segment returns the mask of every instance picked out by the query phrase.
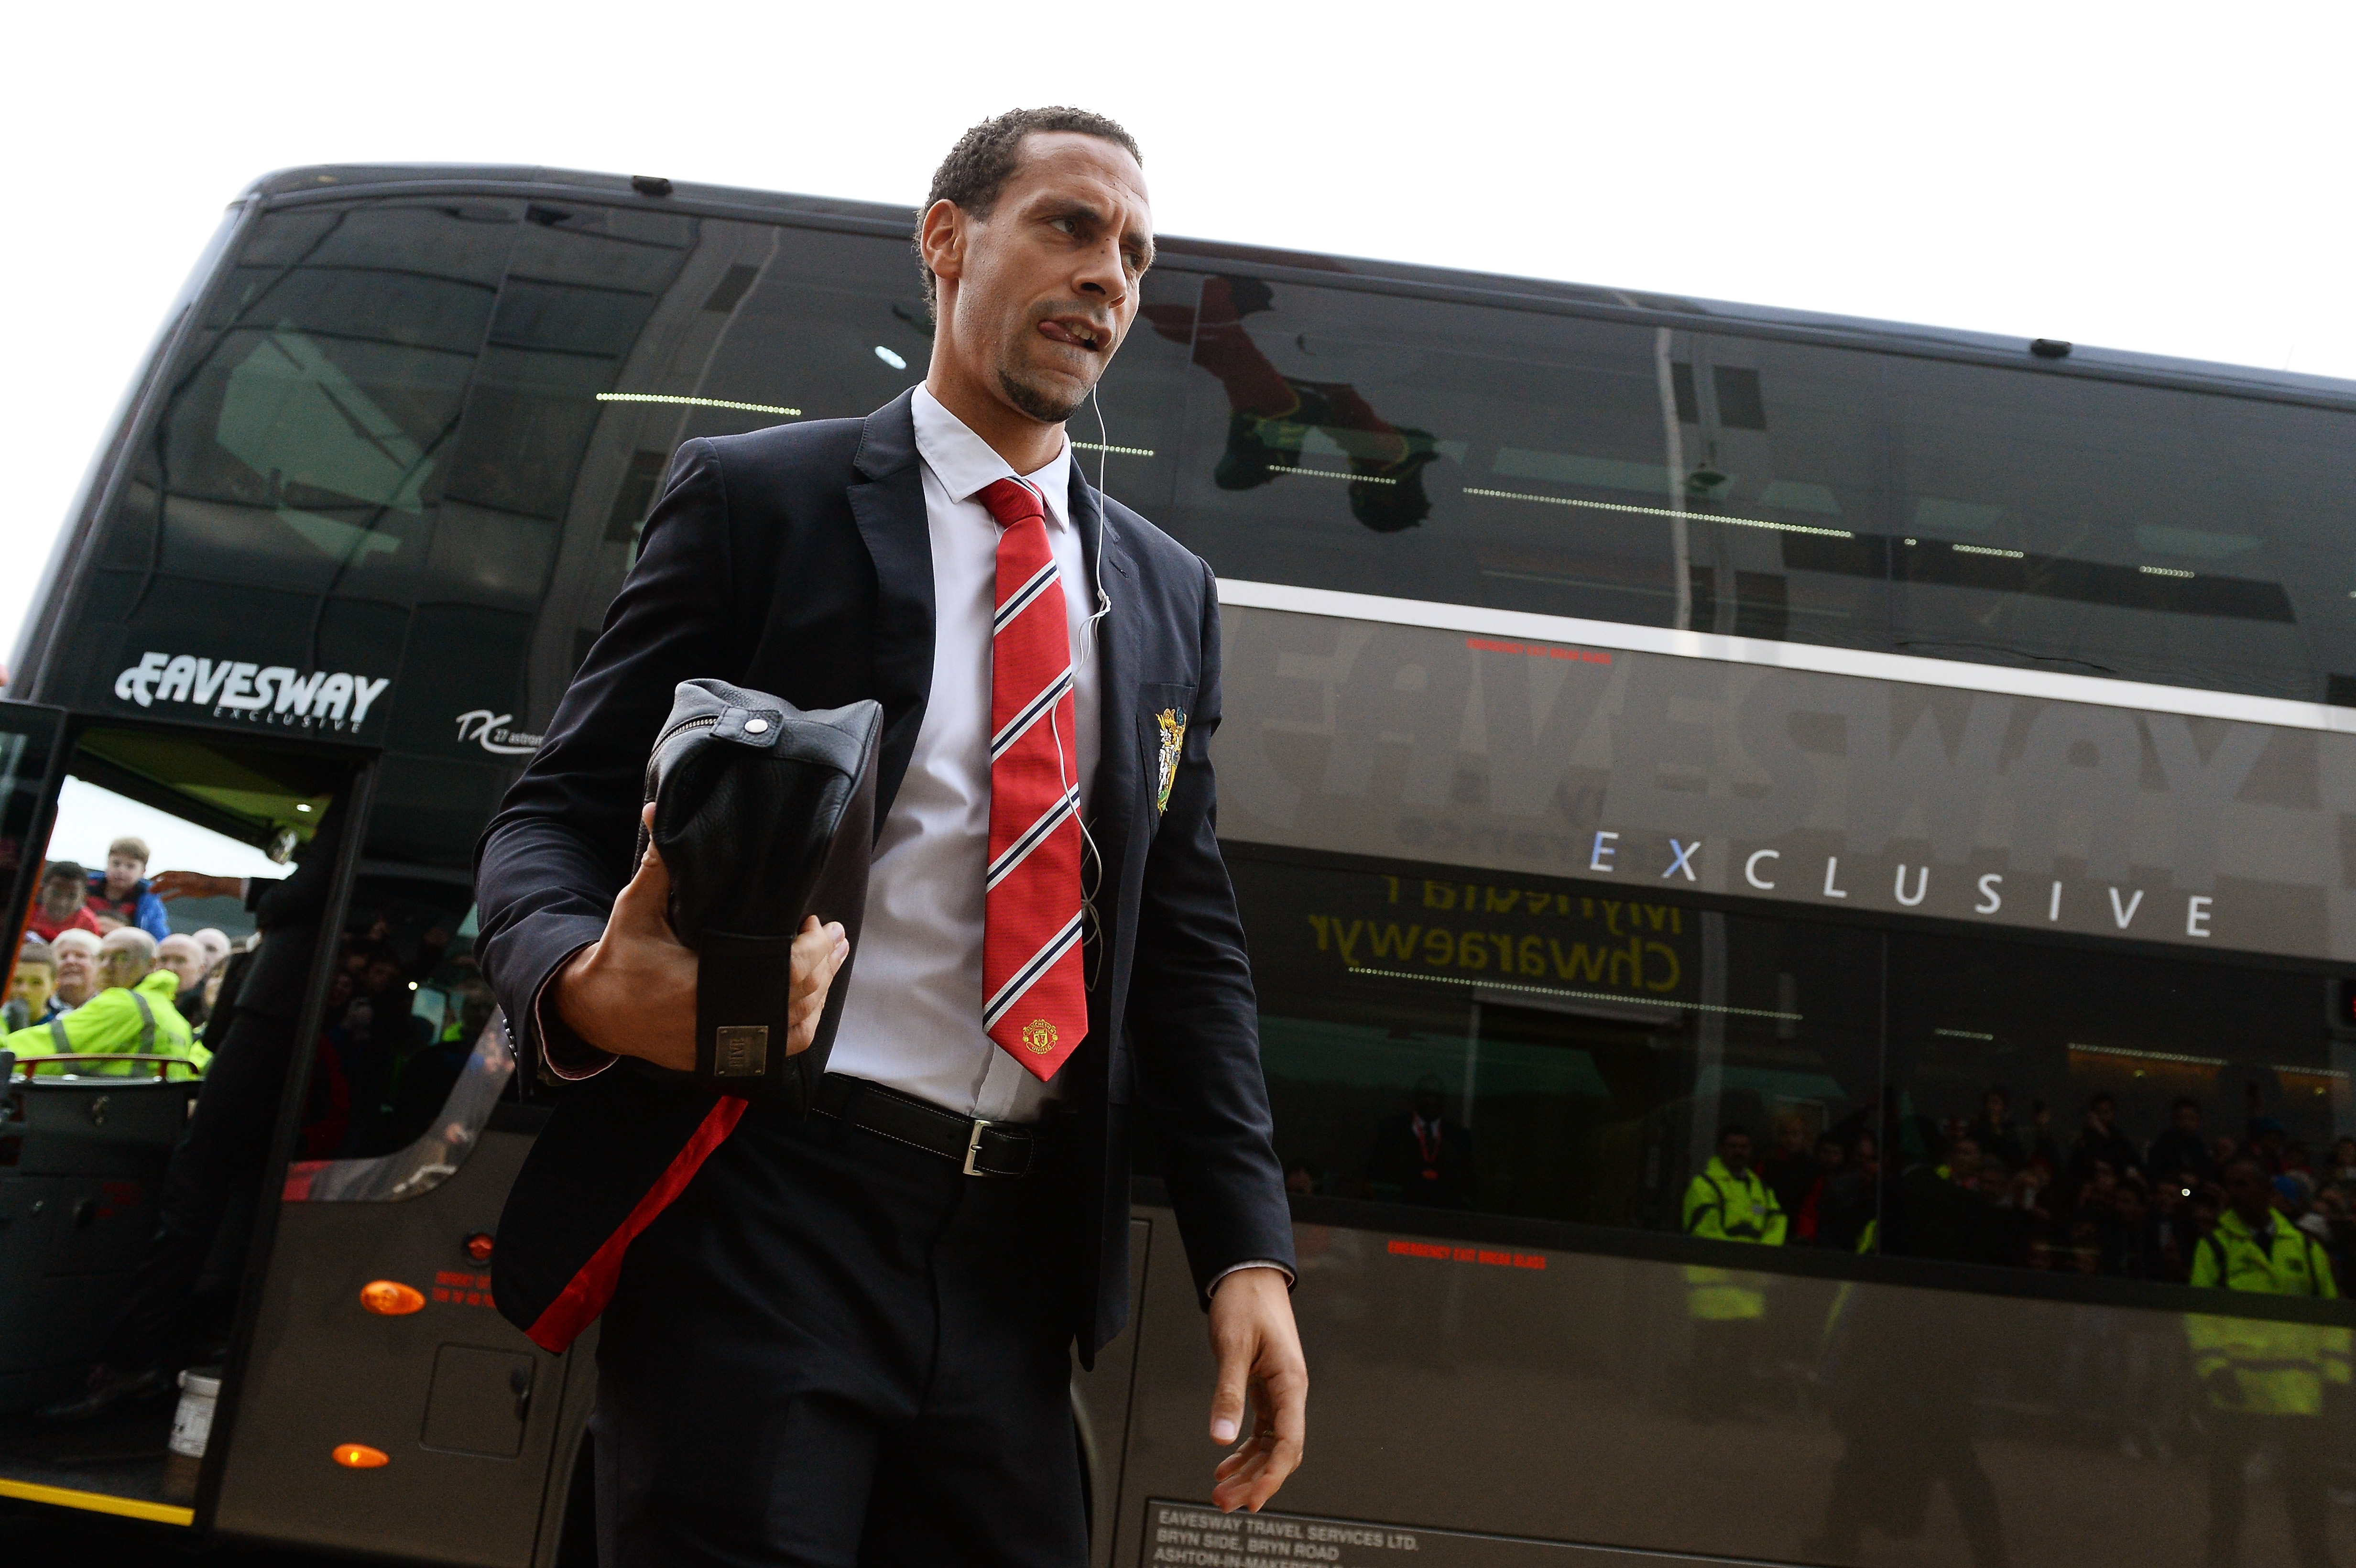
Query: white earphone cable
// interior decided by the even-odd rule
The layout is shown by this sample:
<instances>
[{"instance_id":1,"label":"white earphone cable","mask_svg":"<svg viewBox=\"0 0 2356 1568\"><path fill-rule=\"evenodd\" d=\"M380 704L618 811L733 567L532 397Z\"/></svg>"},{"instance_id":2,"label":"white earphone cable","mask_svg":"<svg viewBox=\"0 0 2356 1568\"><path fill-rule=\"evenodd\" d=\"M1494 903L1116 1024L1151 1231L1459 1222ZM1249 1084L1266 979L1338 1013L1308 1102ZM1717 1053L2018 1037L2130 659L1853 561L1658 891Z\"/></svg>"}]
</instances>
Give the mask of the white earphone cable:
<instances>
[{"instance_id":1,"label":"white earphone cable","mask_svg":"<svg viewBox=\"0 0 2356 1568\"><path fill-rule=\"evenodd\" d=\"M1099 428L1098 488L1099 509L1099 532L1092 567L1097 603L1087 623L1092 635L1087 639L1085 651L1091 659L1095 656L1095 627L1108 615L1112 605L1103 587L1103 557L1110 526L1101 512L1106 495L1106 464L1109 450L1108 434L1096 388L1091 386L1089 401ZM1100 918L1094 901L1103 875L1103 858L1087 827L1084 815L1076 813L1086 850L1084 865L1093 864L1095 878L1083 877L1082 905L1091 934L1100 932ZM1092 970L1101 962L1101 942L1089 942L1087 946ZM1092 973L1086 982L1092 987L1096 977Z\"/></svg>"},{"instance_id":2,"label":"white earphone cable","mask_svg":"<svg viewBox=\"0 0 2356 1568\"><path fill-rule=\"evenodd\" d=\"M1090 403L1099 427L1099 469L1098 487L1100 509L1100 522L1098 546L1092 564L1097 604L1087 622L1091 628L1109 613L1110 602L1103 588L1102 563L1105 537L1109 526L1101 516L1101 506L1106 495L1106 464L1109 449L1108 435L1095 387L1091 385Z\"/></svg>"}]
</instances>

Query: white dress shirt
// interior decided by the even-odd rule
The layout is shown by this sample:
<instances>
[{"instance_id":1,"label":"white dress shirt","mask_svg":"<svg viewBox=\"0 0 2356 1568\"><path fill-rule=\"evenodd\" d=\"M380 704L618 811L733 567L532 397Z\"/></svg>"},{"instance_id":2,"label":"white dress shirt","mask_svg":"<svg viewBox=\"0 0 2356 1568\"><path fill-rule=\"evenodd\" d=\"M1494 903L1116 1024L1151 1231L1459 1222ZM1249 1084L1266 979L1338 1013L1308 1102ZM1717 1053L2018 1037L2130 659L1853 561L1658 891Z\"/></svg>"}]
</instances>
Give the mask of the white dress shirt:
<instances>
[{"instance_id":1,"label":"white dress shirt","mask_svg":"<svg viewBox=\"0 0 2356 1568\"><path fill-rule=\"evenodd\" d=\"M976 494L1014 471L921 385L912 407L930 536L935 602L934 659L927 705L910 761L876 844L853 978L828 1065L830 1071L869 1079L967 1115L1019 1122L1035 1120L1058 1086L1037 1080L982 1031L984 875L988 859L991 784L988 752L997 548L1001 530ZM1077 530L1068 516L1069 445L1027 479L1044 495L1047 535L1061 579L1069 626L1076 735L1069 738L1085 822L1100 745L1098 669L1091 617L1096 597Z\"/></svg>"},{"instance_id":2,"label":"white dress shirt","mask_svg":"<svg viewBox=\"0 0 2356 1568\"><path fill-rule=\"evenodd\" d=\"M874 849L857 957L828 1070L877 1082L958 1113L993 1121L1033 1121L1059 1093L1021 1066L982 1030L985 891L991 784L988 759L999 525L976 494L1013 470L920 384L912 400L935 581L935 655L927 705L909 763ZM1073 662L1076 735L1070 738L1084 823L1100 746L1092 609L1097 594L1068 509L1069 445L1027 478L1044 495L1046 530L1064 588ZM612 1055L588 1048L547 1058L557 1077L578 1081L611 1067Z\"/></svg>"},{"instance_id":3,"label":"white dress shirt","mask_svg":"<svg viewBox=\"0 0 2356 1568\"><path fill-rule=\"evenodd\" d=\"M829 1071L869 1079L968 1115L996 1121L1032 1122L1060 1095L1056 1082L1041 1083L982 1030L984 915L990 799L988 751L998 525L975 495L1013 470L920 384L912 401L931 540L936 607L934 667L927 706L909 764L876 845L852 983L829 1060ZM1075 681L1075 748L1082 823L1087 821L1100 743L1093 613L1098 598L1069 511L1069 441L1055 458L1025 478L1044 494L1048 538L1064 589ZM1250 1260L1225 1268L1206 1286L1211 1295L1234 1273L1259 1266L1291 1275L1271 1260Z\"/></svg>"}]
</instances>

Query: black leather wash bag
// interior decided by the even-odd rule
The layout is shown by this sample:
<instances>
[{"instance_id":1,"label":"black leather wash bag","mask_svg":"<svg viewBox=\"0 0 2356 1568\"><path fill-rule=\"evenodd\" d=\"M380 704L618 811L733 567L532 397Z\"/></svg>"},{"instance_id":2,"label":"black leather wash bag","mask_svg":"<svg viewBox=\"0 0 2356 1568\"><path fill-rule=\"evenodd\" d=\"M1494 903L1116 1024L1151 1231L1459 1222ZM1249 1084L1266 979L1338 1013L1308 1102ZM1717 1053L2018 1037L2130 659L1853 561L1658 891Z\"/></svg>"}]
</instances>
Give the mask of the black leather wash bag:
<instances>
[{"instance_id":1,"label":"black leather wash bag","mask_svg":"<svg viewBox=\"0 0 2356 1568\"><path fill-rule=\"evenodd\" d=\"M678 938L700 954L695 1078L725 1093L761 1098L806 1115L830 1052L851 980L873 848L882 707L871 699L830 710L805 712L773 696L701 678L681 683L648 763L645 797L655 804L651 837L671 878L669 916ZM787 1055L790 944L808 916L841 923L851 948L834 977L812 1044L802 1053Z\"/></svg>"}]
</instances>

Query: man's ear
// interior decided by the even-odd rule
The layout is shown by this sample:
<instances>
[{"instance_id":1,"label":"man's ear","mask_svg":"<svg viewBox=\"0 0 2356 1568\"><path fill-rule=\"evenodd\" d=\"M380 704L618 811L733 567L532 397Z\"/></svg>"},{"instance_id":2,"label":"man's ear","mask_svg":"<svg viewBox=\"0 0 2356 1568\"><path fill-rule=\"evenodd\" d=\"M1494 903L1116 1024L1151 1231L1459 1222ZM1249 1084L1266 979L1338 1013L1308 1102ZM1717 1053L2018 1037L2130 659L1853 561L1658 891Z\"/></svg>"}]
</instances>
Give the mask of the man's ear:
<instances>
[{"instance_id":1,"label":"man's ear","mask_svg":"<svg viewBox=\"0 0 2356 1568\"><path fill-rule=\"evenodd\" d=\"M959 276L968 228L966 215L951 201L945 198L936 201L926 212L920 229L920 248L926 264L938 281L950 281Z\"/></svg>"}]
</instances>

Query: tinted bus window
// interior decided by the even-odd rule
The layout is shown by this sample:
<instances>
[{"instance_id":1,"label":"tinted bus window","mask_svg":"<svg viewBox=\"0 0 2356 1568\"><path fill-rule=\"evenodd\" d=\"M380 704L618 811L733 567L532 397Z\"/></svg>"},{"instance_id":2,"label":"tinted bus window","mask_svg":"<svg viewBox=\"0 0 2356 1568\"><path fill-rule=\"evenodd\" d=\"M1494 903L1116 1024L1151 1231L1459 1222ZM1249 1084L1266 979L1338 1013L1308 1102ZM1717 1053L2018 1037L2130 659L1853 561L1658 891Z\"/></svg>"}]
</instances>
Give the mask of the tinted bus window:
<instances>
[{"instance_id":1,"label":"tinted bus window","mask_svg":"<svg viewBox=\"0 0 2356 1568\"><path fill-rule=\"evenodd\" d=\"M438 1115L497 1006L475 960L471 890L460 880L377 874L359 877L344 922L326 1004L318 1072L326 1080L321 1097L335 1112L305 1133L303 1159L362 1159L402 1148L434 1127Z\"/></svg>"},{"instance_id":2,"label":"tinted bus window","mask_svg":"<svg viewBox=\"0 0 2356 1568\"><path fill-rule=\"evenodd\" d=\"M268 214L253 223L166 379L168 393L113 510L101 521L95 570L80 592L43 693L82 706L144 717L393 743L398 751L446 751L444 701L414 693L440 649L456 649L498 701L502 652L519 640L446 605L479 585L452 579L451 552L480 519L451 520L466 504L454 496L477 368L492 335L509 261L524 225L524 203L448 199L363 203ZM500 783L495 768L427 764L397 753L383 772L370 831L374 853L460 864ZM412 621L423 618L431 635L412 645Z\"/></svg>"},{"instance_id":3,"label":"tinted bus window","mask_svg":"<svg viewBox=\"0 0 2356 1568\"><path fill-rule=\"evenodd\" d=\"M913 258L904 240L794 230L582 201L398 198L265 214L252 226L168 380L173 389L120 502L102 525L99 565L74 615L54 695L102 709L381 740L391 751L369 829L374 857L457 868L510 773L531 750L634 554L636 535L680 441L806 418L866 414L922 377L929 342ZM258 678L291 670L303 701ZM153 652L161 661L135 681L118 679Z\"/></svg>"},{"instance_id":4,"label":"tinted bus window","mask_svg":"<svg viewBox=\"0 0 2356 1568\"><path fill-rule=\"evenodd\" d=\"M1881 403L1882 364L1876 356L1757 339L1664 332L1680 432L1676 456L1686 493L1692 592L1688 625L1697 630L1863 648L1887 647L1889 632L1879 540L1889 516Z\"/></svg>"},{"instance_id":5,"label":"tinted bus window","mask_svg":"<svg viewBox=\"0 0 2356 1568\"><path fill-rule=\"evenodd\" d=\"M434 507L444 487L471 379L495 306L516 215L502 205L419 205L315 210L263 219L209 304L204 336L183 366L156 441L143 453L130 499L111 526L106 564L156 571L155 588L200 624L236 624L234 597L181 586L194 580L268 584L276 591L405 599L414 594Z\"/></svg>"},{"instance_id":6,"label":"tinted bus window","mask_svg":"<svg viewBox=\"0 0 2356 1568\"><path fill-rule=\"evenodd\" d=\"M1167 526L1226 576L1666 625L1676 621L1679 592L1665 395L1654 333L1622 326L1217 276L1205 280L1191 348L1184 467Z\"/></svg>"},{"instance_id":7,"label":"tinted bus window","mask_svg":"<svg viewBox=\"0 0 2356 1568\"><path fill-rule=\"evenodd\" d=\"M1236 848L1229 858L1252 942L1265 1065L1277 1117L1279 1149L1297 1189L1423 1206L1669 1231L1691 1229L1687 1200L1730 1130L1740 1129L1759 1162L1783 1125L1799 1127L1805 1158L1820 1136L1854 1123L1879 1094L1879 941L1871 932L1735 916L1612 889L1401 863L1376 872ZM1871 1212L1869 1186L1841 1221L1851 1245Z\"/></svg>"},{"instance_id":8,"label":"tinted bus window","mask_svg":"<svg viewBox=\"0 0 2356 1568\"><path fill-rule=\"evenodd\" d=\"M494 307L515 219L507 208L429 208L420 205L287 214L260 225L208 313L209 340L187 368L143 475L163 491L162 570L263 581L282 588L402 594L413 590L433 506L444 489L470 378ZM115 547L133 539L118 524Z\"/></svg>"},{"instance_id":9,"label":"tinted bus window","mask_svg":"<svg viewBox=\"0 0 2356 1568\"><path fill-rule=\"evenodd\" d=\"M2344 447L2352 428L2347 417L2219 397L1893 357L1886 368L1904 513L1890 553L1897 645L1905 651L2309 699L2323 696L2315 672L2348 644L2351 562L2332 507L2317 493L2329 440Z\"/></svg>"},{"instance_id":10,"label":"tinted bus window","mask_svg":"<svg viewBox=\"0 0 2356 1568\"><path fill-rule=\"evenodd\" d=\"M2349 415L2250 400L1757 338L1634 326L1237 277L1207 278L1191 339L1186 452L1170 526L1228 577L2308 699L2356 690L2356 568L2334 537L2331 453L2346 443ZM1175 337L1175 312L1153 323Z\"/></svg>"},{"instance_id":11,"label":"tinted bus window","mask_svg":"<svg viewBox=\"0 0 2356 1568\"><path fill-rule=\"evenodd\" d=\"M1173 526L1225 575L1468 604L1861 646L1887 645L1881 589L1859 572L1793 574L1779 547L1794 539L1852 553L1880 527L1883 467L1874 357L1522 313L1215 276L1205 282L1188 408L1188 453Z\"/></svg>"},{"instance_id":12,"label":"tinted bus window","mask_svg":"<svg viewBox=\"0 0 2356 1568\"><path fill-rule=\"evenodd\" d=\"M2281 1211L2339 1254L2356 1235L2356 1040L2331 1038L2320 977L2254 967L1747 916L1610 884L1512 878L1432 863L1366 863L1233 845L1228 858L1251 941L1279 1153L1296 1192L1716 1237L1703 1215L1713 1179L1756 1180L1774 1221L1743 1240L2180 1285L2223 1205L2222 1161L2237 1147L2254 1148L2277 1183Z\"/></svg>"},{"instance_id":13,"label":"tinted bus window","mask_svg":"<svg viewBox=\"0 0 2356 1568\"><path fill-rule=\"evenodd\" d=\"M2130 1279L2184 1282L2199 1239L2213 1228L2223 1205L2222 1162L2241 1147L2254 1149L2277 1182L2277 1209L2344 1254L2356 1190L2356 1146L2338 1142L2356 1128L2348 1077L2356 1051L2329 1037L2323 978L2247 968L1893 933L1890 937L1890 1058L1901 1118L1890 1136L1886 1252Z\"/></svg>"}]
</instances>

